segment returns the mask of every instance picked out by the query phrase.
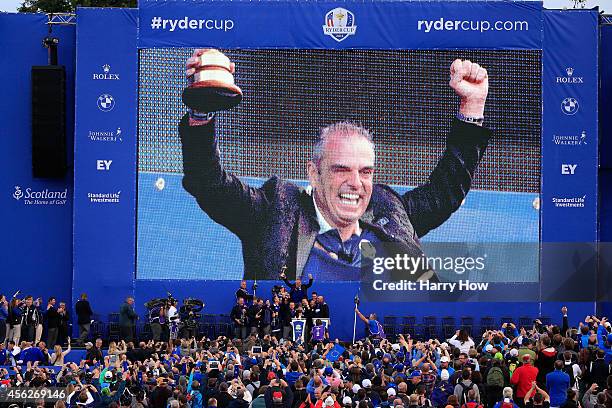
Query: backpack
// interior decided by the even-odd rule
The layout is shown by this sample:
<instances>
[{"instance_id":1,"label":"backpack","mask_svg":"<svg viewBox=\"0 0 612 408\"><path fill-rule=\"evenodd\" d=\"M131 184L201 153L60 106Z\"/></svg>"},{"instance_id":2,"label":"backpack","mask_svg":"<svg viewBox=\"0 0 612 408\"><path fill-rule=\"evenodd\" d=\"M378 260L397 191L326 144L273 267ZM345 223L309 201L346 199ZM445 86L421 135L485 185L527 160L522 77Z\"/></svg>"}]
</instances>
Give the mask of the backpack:
<instances>
[{"instance_id":1,"label":"backpack","mask_svg":"<svg viewBox=\"0 0 612 408\"><path fill-rule=\"evenodd\" d=\"M576 389L575 384L576 386L576 377L574 374L574 363L572 363L568 365L564 365L563 371L569 375L570 381L570 388L575 390Z\"/></svg>"},{"instance_id":2,"label":"backpack","mask_svg":"<svg viewBox=\"0 0 612 408\"><path fill-rule=\"evenodd\" d=\"M511 401L506 401L505 399L501 402L500 407L501 408L514 408L514 403Z\"/></svg>"},{"instance_id":3,"label":"backpack","mask_svg":"<svg viewBox=\"0 0 612 408\"><path fill-rule=\"evenodd\" d=\"M469 402L462 405L461 408L483 408L483 405L479 404L475 401L471 401L473 402Z\"/></svg>"},{"instance_id":4,"label":"backpack","mask_svg":"<svg viewBox=\"0 0 612 408\"><path fill-rule=\"evenodd\" d=\"M470 390L474 388L475 384L471 381L470 385L465 385L462 381L458 384L460 385L462 389L461 396L459 403L463 405L464 404L468 401L468 394ZM469 407L467 408L471 408L473 407Z\"/></svg>"},{"instance_id":5,"label":"backpack","mask_svg":"<svg viewBox=\"0 0 612 408\"><path fill-rule=\"evenodd\" d=\"M504 377L503 373L500 367L492 367L489 371L486 378L487 385L491 386L504 387L505 384Z\"/></svg>"}]
</instances>

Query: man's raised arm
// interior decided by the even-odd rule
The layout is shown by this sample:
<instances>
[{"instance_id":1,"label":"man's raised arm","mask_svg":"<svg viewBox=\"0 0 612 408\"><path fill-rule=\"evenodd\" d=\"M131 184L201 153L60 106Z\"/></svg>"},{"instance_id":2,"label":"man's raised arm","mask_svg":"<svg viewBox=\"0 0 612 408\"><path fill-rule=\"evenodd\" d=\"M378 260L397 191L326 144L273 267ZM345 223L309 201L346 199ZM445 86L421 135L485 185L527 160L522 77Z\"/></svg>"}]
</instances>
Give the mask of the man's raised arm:
<instances>
[{"instance_id":1,"label":"man's raised arm","mask_svg":"<svg viewBox=\"0 0 612 408\"><path fill-rule=\"evenodd\" d=\"M412 223L418 236L421 237L444 222L458 209L470 188L477 167L486 149L491 132L482 126L486 99L488 92L488 75L485 69L474 63L457 59L450 66L450 85L461 98L459 111L452 124L444 153L430 176L428 182L403 195L402 200Z\"/></svg>"},{"instance_id":2,"label":"man's raised arm","mask_svg":"<svg viewBox=\"0 0 612 408\"><path fill-rule=\"evenodd\" d=\"M267 183L260 189L251 187L223 168L220 161L220 154L214 128L214 113L225 108L214 108L215 95L209 105L211 112L202 112L191 110L182 119L179 126L179 132L182 144L183 162L183 188L195 197L201 209L207 213L213 220L227 228L241 238L249 234L254 234L261 222L265 210L269 204L265 194ZM202 54L212 53L217 63L226 56L215 50L198 49L187 61L186 72L189 81L193 83L193 77L202 71ZM234 64L230 63L225 76L215 81L204 81L200 83L218 86L220 82L225 85L233 83ZM216 69L212 71L221 72Z\"/></svg>"}]
</instances>

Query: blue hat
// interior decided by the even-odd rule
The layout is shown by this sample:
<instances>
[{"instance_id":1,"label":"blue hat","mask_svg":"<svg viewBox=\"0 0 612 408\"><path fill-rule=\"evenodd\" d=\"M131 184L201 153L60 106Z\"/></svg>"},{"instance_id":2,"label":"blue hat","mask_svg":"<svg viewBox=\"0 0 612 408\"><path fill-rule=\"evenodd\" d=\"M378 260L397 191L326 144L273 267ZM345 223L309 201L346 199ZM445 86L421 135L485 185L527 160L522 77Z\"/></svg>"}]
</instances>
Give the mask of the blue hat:
<instances>
[{"instance_id":1,"label":"blue hat","mask_svg":"<svg viewBox=\"0 0 612 408\"><path fill-rule=\"evenodd\" d=\"M383 359L386 358L390 360L392 359L392 358L391 354L387 353L386 352L383 356Z\"/></svg>"},{"instance_id":2,"label":"blue hat","mask_svg":"<svg viewBox=\"0 0 612 408\"><path fill-rule=\"evenodd\" d=\"M612 343L612 333L610 334L608 334L607 339L608 343Z\"/></svg>"},{"instance_id":3,"label":"blue hat","mask_svg":"<svg viewBox=\"0 0 612 408\"><path fill-rule=\"evenodd\" d=\"M398 372L399 372L403 371L405 367L404 366L404 365L400 363L396 365L395 364L394 370Z\"/></svg>"},{"instance_id":4,"label":"blue hat","mask_svg":"<svg viewBox=\"0 0 612 408\"><path fill-rule=\"evenodd\" d=\"M328 366L329 367L326 367L324 371L324 375L329 376L327 375L332 375L333 373L333 368Z\"/></svg>"},{"instance_id":5,"label":"blue hat","mask_svg":"<svg viewBox=\"0 0 612 408\"><path fill-rule=\"evenodd\" d=\"M420 377L421 375L421 371L419 370L414 370L411 374L410 376L411 378Z\"/></svg>"}]
</instances>

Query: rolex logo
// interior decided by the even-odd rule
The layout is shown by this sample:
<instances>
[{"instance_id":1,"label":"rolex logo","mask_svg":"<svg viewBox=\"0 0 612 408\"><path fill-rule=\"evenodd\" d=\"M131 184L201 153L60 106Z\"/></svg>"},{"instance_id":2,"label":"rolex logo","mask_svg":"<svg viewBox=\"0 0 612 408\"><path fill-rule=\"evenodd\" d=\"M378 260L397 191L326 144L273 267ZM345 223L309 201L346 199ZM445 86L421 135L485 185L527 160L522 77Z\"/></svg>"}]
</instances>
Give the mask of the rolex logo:
<instances>
[{"instance_id":1,"label":"rolex logo","mask_svg":"<svg viewBox=\"0 0 612 408\"><path fill-rule=\"evenodd\" d=\"M109 64L105 64L101 67L103 72L101 73L93 73L92 78L92 79L97 80L119 80L119 74L113 73L111 73L111 67Z\"/></svg>"},{"instance_id":2,"label":"rolex logo","mask_svg":"<svg viewBox=\"0 0 612 408\"><path fill-rule=\"evenodd\" d=\"M557 76L556 79L556 83L567 84L582 84L584 80L585 79L581 76L574 76L574 68L572 67L566 67L565 70L566 76Z\"/></svg>"}]
</instances>

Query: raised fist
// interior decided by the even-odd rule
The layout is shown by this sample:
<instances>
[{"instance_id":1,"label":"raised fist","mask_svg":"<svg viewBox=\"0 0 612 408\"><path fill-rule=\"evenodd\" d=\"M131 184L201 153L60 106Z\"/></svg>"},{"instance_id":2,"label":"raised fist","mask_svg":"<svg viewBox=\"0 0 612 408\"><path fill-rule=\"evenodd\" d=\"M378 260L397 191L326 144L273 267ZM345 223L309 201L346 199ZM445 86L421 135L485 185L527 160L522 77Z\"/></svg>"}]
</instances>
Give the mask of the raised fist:
<instances>
[{"instance_id":1,"label":"raised fist","mask_svg":"<svg viewBox=\"0 0 612 408\"><path fill-rule=\"evenodd\" d=\"M483 117L485 104L488 93L488 71L479 65L468 60L455 59L450 68L450 80L449 84L461 99L461 103L460 112L466 116L477 117Z\"/></svg>"}]
</instances>

